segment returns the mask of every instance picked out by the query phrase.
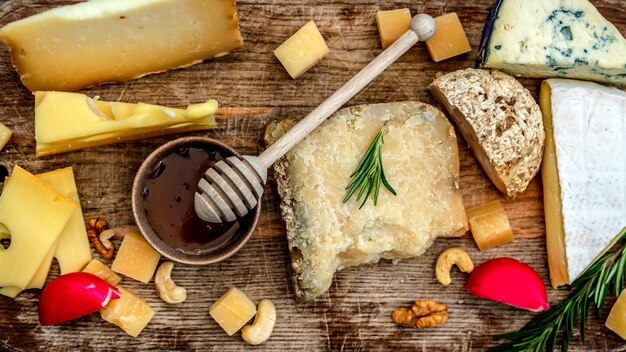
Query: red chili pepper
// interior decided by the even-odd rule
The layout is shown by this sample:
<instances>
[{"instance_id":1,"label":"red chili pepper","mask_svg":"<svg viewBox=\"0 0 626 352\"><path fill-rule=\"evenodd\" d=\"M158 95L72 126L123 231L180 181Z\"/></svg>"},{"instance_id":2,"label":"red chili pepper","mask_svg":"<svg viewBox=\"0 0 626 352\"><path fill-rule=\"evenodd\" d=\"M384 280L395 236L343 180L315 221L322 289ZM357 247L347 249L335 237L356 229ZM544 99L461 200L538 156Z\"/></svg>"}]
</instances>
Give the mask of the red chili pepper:
<instances>
[{"instance_id":1,"label":"red chili pepper","mask_svg":"<svg viewBox=\"0 0 626 352\"><path fill-rule=\"evenodd\" d=\"M39 318L41 325L45 326L57 324L84 316L97 311L107 305L110 300L120 298L121 294L117 289L93 274L81 272L75 272L60 276L51 281L44 289L41 295L39 303Z\"/></svg>"}]
</instances>

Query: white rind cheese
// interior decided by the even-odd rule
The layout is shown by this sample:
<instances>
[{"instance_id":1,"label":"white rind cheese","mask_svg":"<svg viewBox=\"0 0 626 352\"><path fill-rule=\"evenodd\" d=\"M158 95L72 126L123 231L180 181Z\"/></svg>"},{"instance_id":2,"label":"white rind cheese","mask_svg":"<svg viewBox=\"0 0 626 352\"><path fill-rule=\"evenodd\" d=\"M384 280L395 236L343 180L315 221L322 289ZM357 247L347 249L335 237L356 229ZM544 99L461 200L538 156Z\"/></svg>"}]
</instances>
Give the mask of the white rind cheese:
<instances>
[{"instance_id":1,"label":"white rind cheese","mask_svg":"<svg viewBox=\"0 0 626 352\"><path fill-rule=\"evenodd\" d=\"M556 175L544 173L544 197L555 197L556 201L546 200L546 219L548 242L552 236L563 236L567 269L568 281L572 282L611 241L626 224L626 93L618 89L605 87L594 83L560 79L548 79L542 85L541 104L545 118L552 120L546 122L547 132L552 136L546 140L552 145L546 148L546 156L543 167L547 169L556 169ZM552 229L562 225L562 235ZM550 165L549 154L553 152L554 165ZM558 188L549 183L556 177ZM551 272L556 269L551 258ZM563 219L557 218L560 210ZM556 286L562 282L554 283L554 276L552 285Z\"/></svg>"},{"instance_id":2,"label":"white rind cheese","mask_svg":"<svg viewBox=\"0 0 626 352\"><path fill-rule=\"evenodd\" d=\"M498 69L517 76L530 77L562 77L582 79L621 85L626 85L626 40L612 23L606 20L588 0L500 0L496 5L483 35L478 64L482 67Z\"/></svg>"}]
</instances>

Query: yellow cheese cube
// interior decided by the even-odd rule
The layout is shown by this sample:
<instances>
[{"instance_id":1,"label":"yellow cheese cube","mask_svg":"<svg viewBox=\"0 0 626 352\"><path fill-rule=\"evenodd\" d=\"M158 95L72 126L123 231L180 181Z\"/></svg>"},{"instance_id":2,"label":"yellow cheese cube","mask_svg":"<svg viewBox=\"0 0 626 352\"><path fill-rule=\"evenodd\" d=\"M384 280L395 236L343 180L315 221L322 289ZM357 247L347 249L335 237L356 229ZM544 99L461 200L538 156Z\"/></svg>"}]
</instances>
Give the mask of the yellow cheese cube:
<instances>
[{"instance_id":1,"label":"yellow cheese cube","mask_svg":"<svg viewBox=\"0 0 626 352\"><path fill-rule=\"evenodd\" d=\"M107 282L113 286L118 285L122 278L114 272L108 267L97 259L94 259L81 271L93 274L97 276Z\"/></svg>"},{"instance_id":2,"label":"yellow cheese cube","mask_svg":"<svg viewBox=\"0 0 626 352\"><path fill-rule=\"evenodd\" d=\"M121 294L120 299L111 300L100 312L103 319L119 327L132 337L137 337L154 316L154 312L150 306L146 301L135 294L133 292L122 287L117 287Z\"/></svg>"},{"instance_id":3,"label":"yellow cheese cube","mask_svg":"<svg viewBox=\"0 0 626 352\"><path fill-rule=\"evenodd\" d=\"M279 60L293 79L297 78L316 64L326 55L328 54L329 50L325 42L314 21L310 21L276 49L274 53Z\"/></svg>"},{"instance_id":4,"label":"yellow cheese cube","mask_svg":"<svg viewBox=\"0 0 626 352\"><path fill-rule=\"evenodd\" d=\"M8 142L12 135L13 131L6 126L4 124L0 123L0 149L1 151Z\"/></svg>"},{"instance_id":5,"label":"yellow cheese cube","mask_svg":"<svg viewBox=\"0 0 626 352\"><path fill-rule=\"evenodd\" d=\"M406 32L409 30L411 19L410 9L405 8L386 11L377 11L376 17L377 25L382 46L383 49L388 47Z\"/></svg>"},{"instance_id":6,"label":"yellow cheese cube","mask_svg":"<svg viewBox=\"0 0 626 352\"><path fill-rule=\"evenodd\" d=\"M161 255L151 247L140 234L134 233L129 233L124 238L117 255L112 265L112 270L116 272L145 283L149 282L153 276L158 264Z\"/></svg>"},{"instance_id":7,"label":"yellow cheese cube","mask_svg":"<svg viewBox=\"0 0 626 352\"><path fill-rule=\"evenodd\" d=\"M222 328L230 336L238 331L251 319L256 315L256 305L242 292L236 288L232 288L210 307L210 314L213 318Z\"/></svg>"},{"instance_id":8,"label":"yellow cheese cube","mask_svg":"<svg viewBox=\"0 0 626 352\"><path fill-rule=\"evenodd\" d=\"M496 200L467 209L466 211L468 218L470 229L477 244L480 250L487 250L513 241L513 234L506 214L502 205L499 200Z\"/></svg>"},{"instance_id":9,"label":"yellow cheese cube","mask_svg":"<svg viewBox=\"0 0 626 352\"><path fill-rule=\"evenodd\" d=\"M626 340L626 288L621 293L611 310L605 324L607 328L608 328L617 334L623 339Z\"/></svg>"},{"instance_id":10,"label":"yellow cheese cube","mask_svg":"<svg viewBox=\"0 0 626 352\"><path fill-rule=\"evenodd\" d=\"M436 32L432 38L426 41L426 45L433 61L438 62L456 56L469 52L471 48L461 23L456 13L449 13L435 18L436 28Z\"/></svg>"}]
</instances>

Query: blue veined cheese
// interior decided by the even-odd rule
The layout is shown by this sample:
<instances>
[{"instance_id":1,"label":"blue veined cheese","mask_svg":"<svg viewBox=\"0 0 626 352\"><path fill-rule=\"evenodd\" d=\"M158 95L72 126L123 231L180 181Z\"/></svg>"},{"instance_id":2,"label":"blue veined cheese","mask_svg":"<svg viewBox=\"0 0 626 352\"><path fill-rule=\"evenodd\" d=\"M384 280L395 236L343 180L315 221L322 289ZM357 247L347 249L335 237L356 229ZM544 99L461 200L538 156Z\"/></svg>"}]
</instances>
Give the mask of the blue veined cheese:
<instances>
[{"instance_id":1,"label":"blue veined cheese","mask_svg":"<svg viewBox=\"0 0 626 352\"><path fill-rule=\"evenodd\" d=\"M596 81L619 85L626 85L626 41L614 25L607 21L588 0L499 0L493 8L483 32L477 65L481 67L494 68L520 77L564 77Z\"/></svg>"}]
</instances>

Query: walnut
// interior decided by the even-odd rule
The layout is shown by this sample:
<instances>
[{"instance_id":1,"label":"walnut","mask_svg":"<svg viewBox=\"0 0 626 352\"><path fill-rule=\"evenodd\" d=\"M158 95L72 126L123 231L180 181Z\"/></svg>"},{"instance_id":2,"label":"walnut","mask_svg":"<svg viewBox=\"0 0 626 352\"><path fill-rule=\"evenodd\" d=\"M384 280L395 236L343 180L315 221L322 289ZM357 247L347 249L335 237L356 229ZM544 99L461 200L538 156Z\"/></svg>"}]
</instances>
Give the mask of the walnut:
<instances>
[{"instance_id":1,"label":"walnut","mask_svg":"<svg viewBox=\"0 0 626 352\"><path fill-rule=\"evenodd\" d=\"M438 303L433 300L417 300L411 308L400 307L393 311L391 315L392 319L396 324L411 325L420 328L434 327L446 322L448 318L447 309L447 305Z\"/></svg>"}]
</instances>

